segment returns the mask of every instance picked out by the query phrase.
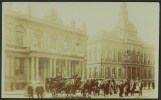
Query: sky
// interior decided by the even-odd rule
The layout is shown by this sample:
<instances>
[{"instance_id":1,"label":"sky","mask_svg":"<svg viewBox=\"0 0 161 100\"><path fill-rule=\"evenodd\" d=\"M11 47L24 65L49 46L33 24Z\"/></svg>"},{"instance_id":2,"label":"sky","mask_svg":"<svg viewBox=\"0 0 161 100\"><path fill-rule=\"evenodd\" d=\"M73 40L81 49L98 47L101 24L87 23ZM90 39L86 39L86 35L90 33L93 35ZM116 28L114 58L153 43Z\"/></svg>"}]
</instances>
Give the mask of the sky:
<instances>
[{"instance_id":1,"label":"sky","mask_svg":"<svg viewBox=\"0 0 161 100\"><path fill-rule=\"evenodd\" d=\"M79 27L84 23L82 22L86 23L87 27L87 31L88 35L90 35L101 32L102 31L112 31L112 29L116 24L118 22L120 7L121 2L85 2L87 3L81 2L42 2L33 2L31 3L33 11L33 16L38 18L42 18L46 15L47 15L51 8L55 8L62 20L65 25L69 26L71 22L72 19L74 19L76 23L76 27ZM155 44L159 42L159 3L141 2L126 2L127 6L128 16L129 20L134 24L139 33L139 37L144 41L151 44ZM26 2L15 2L17 3L12 3L13 7L14 10L19 11L26 13L26 6L30 3Z\"/></svg>"}]
</instances>

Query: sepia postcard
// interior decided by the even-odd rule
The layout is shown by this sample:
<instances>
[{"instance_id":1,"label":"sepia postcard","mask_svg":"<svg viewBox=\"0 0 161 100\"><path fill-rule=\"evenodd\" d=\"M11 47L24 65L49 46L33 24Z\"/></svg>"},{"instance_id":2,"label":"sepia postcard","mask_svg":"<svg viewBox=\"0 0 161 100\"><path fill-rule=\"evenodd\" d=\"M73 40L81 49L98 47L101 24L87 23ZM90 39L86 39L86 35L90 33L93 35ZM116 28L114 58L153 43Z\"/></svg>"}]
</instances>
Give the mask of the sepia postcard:
<instances>
[{"instance_id":1,"label":"sepia postcard","mask_svg":"<svg viewBox=\"0 0 161 100\"><path fill-rule=\"evenodd\" d=\"M151 98L158 98L159 54L159 3L145 2L3 2L2 5L2 85L1 94L2 98L108 98L106 99L115 98L140 98L144 99Z\"/></svg>"}]
</instances>

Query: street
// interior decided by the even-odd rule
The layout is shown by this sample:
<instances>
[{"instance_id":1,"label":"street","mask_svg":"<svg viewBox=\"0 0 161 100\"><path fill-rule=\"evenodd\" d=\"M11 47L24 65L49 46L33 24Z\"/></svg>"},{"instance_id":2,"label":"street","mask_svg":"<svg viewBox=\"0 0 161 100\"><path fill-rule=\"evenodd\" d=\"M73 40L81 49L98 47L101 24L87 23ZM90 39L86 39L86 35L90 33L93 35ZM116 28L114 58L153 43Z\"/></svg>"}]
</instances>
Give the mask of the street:
<instances>
[{"instance_id":1,"label":"street","mask_svg":"<svg viewBox=\"0 0 161 100\"><path fill-rule=\"evenodd\" d=\"M146 89L144 90L143 88L143 92L142 96L138 96L140 95L137 93L133 95L135 96L131 96L131 94L130 94L126 97L123 95L123 97L119 97L119 95L118 94L114 94L106 96L100 95L101 96L97 96L91 95L91 99L92 98L155 98L159 96L156 96L156 94L155 90L151 89ZM17 90L17 94L16 95L16 90L15 92L8 94L7 94L2 97L7 98L27 98L29 97L25 96L25 91L23 91L23 94L22 91L19 91L20 92L22 93L19 93L19 95ZM45 93L45 97L43 98L53 98L51 93ZM65 97L63 95L65 94L60 94L59 97ZM36 94L34 94L34 98L37 98Z\"/></svg>"}]
</instances>

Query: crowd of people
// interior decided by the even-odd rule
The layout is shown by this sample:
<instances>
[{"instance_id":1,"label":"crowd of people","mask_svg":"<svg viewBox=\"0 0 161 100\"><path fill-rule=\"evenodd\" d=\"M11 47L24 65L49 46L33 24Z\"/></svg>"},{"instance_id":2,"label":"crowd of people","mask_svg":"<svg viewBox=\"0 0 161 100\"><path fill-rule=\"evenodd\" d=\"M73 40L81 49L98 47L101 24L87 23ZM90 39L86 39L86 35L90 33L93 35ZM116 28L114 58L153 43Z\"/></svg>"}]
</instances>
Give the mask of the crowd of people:
<instances>
[{"instance_id":1,"label":"crowd of people","mask_svg":"<svg viewBox=\"0 0 161 100\"><path fill-rule=\"evenodd\" d=\"M112 78L106 79L93 79L81 80L81 78L77 76L71 79L73 81L68 81L67 79L59 78L55 78L58 80L53 81L50 79L46 84L44 88L40 83L36 86L35 91L30 83L27 88L29 98L33 98L34 90L36 94L38 98L42 98L45 96L44 93L45 92L51 93L53 97L57 95L58 93L62 93L66 95L66 97L68 97L72 94L73 95L77 95L79 91L82 97L90 97L91 95L96 96L104 95L106 98L106 96L115 94L116 96L118 93L119 97L127 96L132 95L130 96L134 96L135 93L138 93L140 97L142 94L142 90L147 88L147 86L149 90L152 86L153 90L155 88L155 84L154 81L145 81L137 79L135 80L123 79L125 80L116 80Z\"/></svg>"}]
</instances>

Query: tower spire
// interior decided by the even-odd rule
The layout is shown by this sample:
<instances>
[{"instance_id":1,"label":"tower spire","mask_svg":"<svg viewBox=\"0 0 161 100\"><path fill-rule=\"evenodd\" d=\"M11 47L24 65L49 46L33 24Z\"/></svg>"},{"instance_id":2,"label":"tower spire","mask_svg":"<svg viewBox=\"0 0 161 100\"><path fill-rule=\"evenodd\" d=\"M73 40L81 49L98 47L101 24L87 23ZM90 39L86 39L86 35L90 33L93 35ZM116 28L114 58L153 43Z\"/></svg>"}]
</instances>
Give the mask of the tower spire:
<instances>
[{"instance_id":1,"label":"tower spire","mask_svg":"<svg viewBox=\"0 0 161 100\"><path fill-rule=\"evenodd\" d=\"M32 16L32 8L30 3L28 3L26 10L27 8L27 14L30 16Z\"/></svg>"},{"instance_id":2,"label":"tower spire","mask_svg":"<svg viewBox=\"0 0 161 100\"><path fill-rule=\"evenodd\" d=\"M127 20L128 22L128 17L127 6L125 2L123 2L122 4L121 2L120 11L120 19L119 20L125 23Z\"/></svg>"}]
</instances>

